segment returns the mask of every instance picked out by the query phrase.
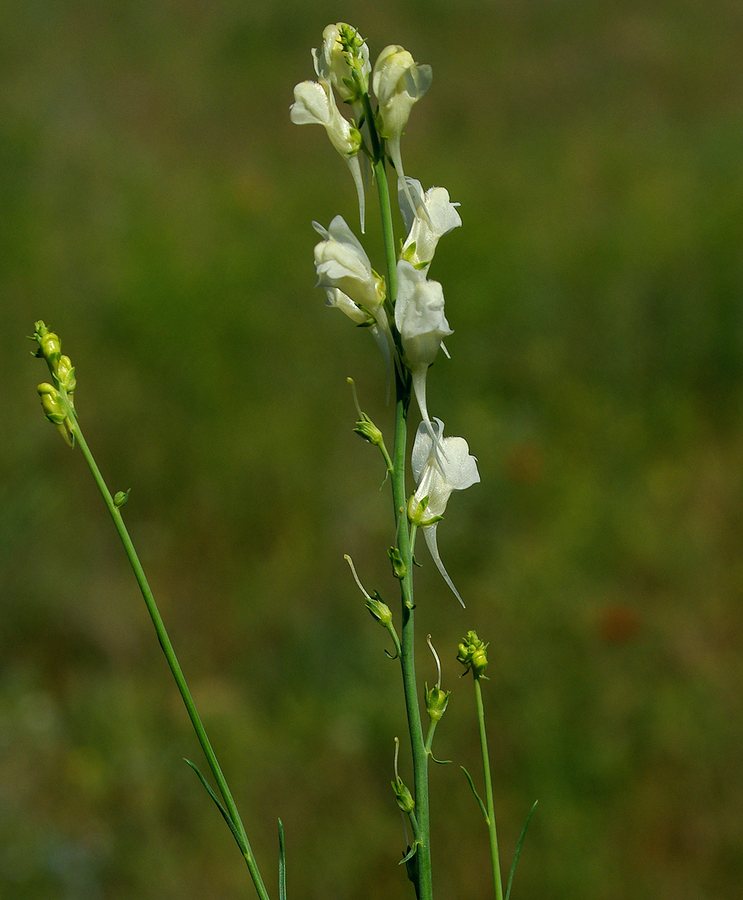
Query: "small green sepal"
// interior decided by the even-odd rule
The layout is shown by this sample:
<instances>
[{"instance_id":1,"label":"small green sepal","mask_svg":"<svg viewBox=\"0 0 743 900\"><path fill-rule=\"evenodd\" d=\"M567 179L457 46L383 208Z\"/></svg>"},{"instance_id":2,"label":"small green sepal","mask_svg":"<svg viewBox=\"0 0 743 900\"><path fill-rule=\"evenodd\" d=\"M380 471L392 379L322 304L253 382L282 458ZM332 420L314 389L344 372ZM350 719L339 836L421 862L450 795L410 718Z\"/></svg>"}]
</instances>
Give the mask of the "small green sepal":
<instances>
[{"instance_id":1,"label":"small green sepal","mask_svg":"<svg viewBox=\"0 0 743 900\"><path fill-rule=\"evenodd\" d=\"M426 527L436 523L443 519L443 515L438 515L426 517L425 515L429 502L429 497L426 496L419 500L416 498L415 494L411 494L407 507L407 517L411 524L417 527Z\"/></svg>"}]
</instances>

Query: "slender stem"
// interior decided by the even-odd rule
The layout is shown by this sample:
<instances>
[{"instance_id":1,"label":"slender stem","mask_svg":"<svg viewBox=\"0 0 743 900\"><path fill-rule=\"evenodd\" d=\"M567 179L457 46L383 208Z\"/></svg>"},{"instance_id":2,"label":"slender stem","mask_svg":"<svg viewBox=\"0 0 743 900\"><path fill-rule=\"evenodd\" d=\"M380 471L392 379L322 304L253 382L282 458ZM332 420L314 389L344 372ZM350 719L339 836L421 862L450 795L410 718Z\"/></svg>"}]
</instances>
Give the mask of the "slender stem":
<instances>
[{"instance_id":1,"label":"slender stem","mask_svg":"<svg viewBox=\"0 0 743 900\"><path fill-rule=\"evenodd\" d=\"M116 505L73 413L75 437L113 521L136 579L155 629L160 644L185 706L187 713L234 826L234 835L248 868L252 880L260 900L269 900L269 896L259 870L235 802L198 712L138 556L119 509Z\"/></svg>"},{"instance_id":2,"label":"slender stem","mask_svg":"<svg viewBox=\"0 0 743 900\"><path fill-rule=\"evenodd\" d=\"M398 548L405 564L405 574L401 580L402 626L400 661L413 765L416 811L419 841L417 865L418 881L416 890L419 900L431 900L433 895L432 886L428 776L428 756L422 726L415 667L415 645L413 579L413 557L411 536L407 521L407 500L405 478L406 465L407 415L411 394L411 383L407 372L395 370L396 397L394 442L392 462L392 490ZM387 296L386 303L388 314L393 318L397 287L396 274L396 258L390 198L384 159L376 159L374 166L381 213L387 272ZM399 341L396 329L392 332Z\"/></svg>"},{"instance_id":3,"label":"slender stem","mask_svg":"<svg viewBox=\"0 0 743 900\"><path fill-rule=\"evenodd\" d=\"M487 813L487 820L494 889L496 900L503 900L503 894L493 794L489 757L482 694L479 677L474 677L475 694L485 786Z\"/></svg>"},{"instance_id":4,"label":"slender stem","mask_svg":"<svg viewBox=\"0 0 743 900\"><path fill-rule=\"evenodd\" d=\"M435 731L438 723L435 721L431 721L428 730L425 741L425 749L427 754L430 754L432 751L432 745Z\"/></svg>"},{"instance_id":5,"label":"slender stem","mask_svg":"<svg viewBox=\"0 0 743 900\"><path fill-rule=\"evenodd\" d=\"M394 243L394 233L389 189L384 160L380 159L374 165L381 215L386 265L387 269L387 300L393 309L397 292L397 280L396 271L397 261Z\"/></svg>"}]
</instances>

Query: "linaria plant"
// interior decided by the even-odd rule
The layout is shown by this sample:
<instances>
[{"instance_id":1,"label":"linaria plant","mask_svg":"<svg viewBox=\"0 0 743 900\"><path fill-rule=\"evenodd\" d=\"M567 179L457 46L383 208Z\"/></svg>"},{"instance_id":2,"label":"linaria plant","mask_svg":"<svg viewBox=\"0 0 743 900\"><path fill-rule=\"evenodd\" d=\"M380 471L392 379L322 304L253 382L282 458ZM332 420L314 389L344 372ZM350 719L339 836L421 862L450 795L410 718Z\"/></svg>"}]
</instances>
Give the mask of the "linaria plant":
<instances>
[{"instance_id":1,"label":"linaria plant","mask_svg":"<svg viewBox=\"0 0 743 900\"><path fill-rule=\"evenodd\" d=\"M388 378L393 380L395 409L391 452L381 429L360 409L354 388L358 417L354 431L379 449L391 484L394 516L394 542L388 551L394 576L399 582L401 606L399 632L389 607L376 592L372 597L361 584L350 558L346 557L371 613L390 634L400 667L406 708L413 779L412 787L405 784L399 772L399 746L395 737L394 797L412 833L402 856L419 900L433 897L429 778L434 732L447 707L450 692L442 689L438 656L429 635L428 642L438 667L437 685L422 692L429 725L424 729L415 661L416 648L414 578L416 537L420 531L442 579L463 607L464 602L444 564L438 547L438 530L452 493L471 487L480 480L477 464L464 437L444 436L444 422L430 414L426 388L428 369L442 353L448 357L443 341L454 333L446 316L443 285L428 276L439 241L463 222L445 187L424 187L403 171L402 138L414 105L427 93L433 80L430 66L418 64L410 52L397 44L385 47L371 67L369 48L357 29L341 22L326 27L321 48L312 51L318 81L297 84L290 116L295 124L322 123L336 149L340 149L337 133L354 135L353 148L344 143L342 153L347 159L363 158L376 188L384 244L383 277L379 275L362 244L339 214L326 227L312 223L322 239L314 249L317 286L325 292L327 305L341 310L356 326L368 328L381 351ZM501 875L480 681L485 645L479 642L466 670L474 672L486 799L482 801L468 772L464 771L488 827L495 898L508 897L525 829L517 846L505 895ZM333 90L346 115L329 129L326 118L306 116L307 97L326 97L335 117L338 107L332 99ZM411 451L408 455L408 418L414 398L421 416ZM410 493L405 483L408 465L412 471L416 487ZM396 241L394 227L396 204L403 228ZM359 192L361 232L365 222L365 201Z\"/></svg>"},{"instance_id":2,"label":"linaria plant","mask_svg":"<svg viewBox=\"0 0 743 900\"><path fill-rule=\"evenodd\" d=\"M391 489L394 518L388 557L400 594L399 626L389 604L376 592L366 591L349 555L345 557L371 615L386 631L393 647L386 654L399 665L407 717L409 757L400 759L400 742L395 735L392 795L405 820L401 858L418 900L432 900L433 888L429 775L435 732L447 709L451 691L443 689L441 663L430 634L426 639L438 672L434 686L421 685L416 675L415 651L420 639L414 628L417 603L445 602L436 597L417 599L414 594L415 548L419 531L448 592L465 605L439 553L438 532L452 494L480 482L477 461L464 438L444 435L444 422L429 413L426 386L428 368L446 351L443 341L454 333L446 316L443 286L429 276L439 241L462 224L457 208L444 187L423 188L420 182L404 173L401 144L412 108L428 92L433 77L429 66L417 64L409 51L395 44L383 49L372 67L366 41L349 24L335 23L325 29L320 47L311 51L317 80L298 83L289 115L295 124L320 124L350 170L357 193L361 234L365 224L364 184L374 183L379 204L385 258L378 270L345 218L337 214L327 226L312 223L320 239L313 250L318 285L324 292L327 305L342 311L355 326L367 329L381 352L380 385L394 386L394 424L389 445L382 431L360 407L353 380L349 378L358 415L353 431L379 450ZM71 447L79 447L107 507L124 548L212 777L208 780L195 763L187 760L219 811L240 850L259 900L271 897L253 852L237 806L190 692L122 515L129 491L110 492L86 442L75 405L76 375L69 357L61 353L61 339L41 320L34 324L35 355L47 363L51 380L37 386L44 413ZM481 683L487 666L487 645L471 630L458 645L457 658L473 677L482 762L485 799L481 799L470 772L463 770L488 830L493 890L496 900L507 900L533 806L518 840L504 893L499 855ZM278 899L287 897L283 826L279 819ZM421 417L409 452L409 417L414 400ZM403 228L396 241L393 206L397 206ZM413 770L410 784L400 773L406 766ZM415 486L407 488L407 468L412 471Z\"/></svg>"}]
</instances>

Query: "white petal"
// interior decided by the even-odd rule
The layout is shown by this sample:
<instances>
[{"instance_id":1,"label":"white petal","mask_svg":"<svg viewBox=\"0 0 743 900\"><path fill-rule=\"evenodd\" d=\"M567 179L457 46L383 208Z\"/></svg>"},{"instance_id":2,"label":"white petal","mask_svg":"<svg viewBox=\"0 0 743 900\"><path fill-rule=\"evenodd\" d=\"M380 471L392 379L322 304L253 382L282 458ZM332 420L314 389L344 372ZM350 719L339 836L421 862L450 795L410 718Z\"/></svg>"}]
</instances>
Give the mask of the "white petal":
<instances>
[{"instance_id":1,"label":"white petal","mask_svg":"<svg viewBox=\"0 0 743 900\"><path fill-rule=\"evenodd\" d=\"M421 422L418 427L411 455L411 466L416 483L420 482L423 470L431 455L433 444L428 428L424 422ZM434 418L431 424L434 431L439 438L443 434L444 424L439 418Z\"/></svg>"},{"instance_id":2,"label":"white petal","mask_svg":"<svg viewBox=\"0 0 743 900\"><path fill-rule=\"evenodd\" d=\"M443 439L443 452L445 456L445 462L443 472L444 479L452 490L463 490L480 481L476 458L469 453L469 448L466 440L461 437L448 437Z\"/></svg>"},{"instance_id":3,"label":"white petal","mask_svg":"<svg viewBox=\"0 0 743 900\"><path fill-rule=\"evenodd\" d=\"M410 177L403 179L398 176L398 201L402 218L408 233L410 232L416 218L416 211L424 202L424 195L421 182ZM412 204L408 202L408 198L412 198L413 202Z\"/></svg>"},{"instance_id":4,"label":"white petal","mask_svg":"<svg viewBox=\"0 0 743 900\"><path fill-rule=\"evenodd\" d=\"M359 325L367 324L370 320L368 314L363 310L349 297L337 288L331 288L327 290L326 299L326 305L340 310L355 323Z\"/></svg>"},{"instance_id":5,"label":"white petal","mask_svg":"<svg viewBox=\"0 0 743 900\"><path fill-rule=\"evenodd\" d=\"M320 124L327 127L330 120L330 106L327 93L319 82L305 81L295 86L294 90L295 102L290 108L290 119L295 124Z\"/></svg>"},{"instance_id":6,"label":"white petal","mask_svg":"<svg viewBox=\"0 0 743 900\"><path fill-rule=\"evenodd\" d=\"M401 184L404 196L410 209L417 209L411 193L409 185L404 173L402 162L400 146L400 140L402 128L387 139L387 149L398 176L398 184ZM424 211L425 216L425 208L421 207Z\"/></svg>"}]
</instances>

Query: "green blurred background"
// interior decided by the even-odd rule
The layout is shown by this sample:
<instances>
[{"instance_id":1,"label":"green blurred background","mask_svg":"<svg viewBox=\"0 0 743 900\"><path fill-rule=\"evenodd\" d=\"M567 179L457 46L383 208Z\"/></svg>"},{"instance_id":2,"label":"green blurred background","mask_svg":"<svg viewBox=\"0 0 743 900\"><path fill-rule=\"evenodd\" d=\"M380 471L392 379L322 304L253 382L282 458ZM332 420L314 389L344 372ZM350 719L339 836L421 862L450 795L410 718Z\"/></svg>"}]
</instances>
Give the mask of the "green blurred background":
<instances>
[{"instance_id":1,"label":"green blurred background","mask_svg":"<svg viewBox=\"0 0 743 900\"><path fill-rule=\"evenodd\" d=\"M483 484L453 498L439 536L443 555L469 606L462 612L424 557L419 579L419 631L434 634L454 696L437 736L437 754L478 769L471 689L453 658L458 636L473 625L491 641L492 677L486 692L504 856L509 857L530 802L540 799L513 898L718 900L738 896L743 869L741 680L743 287L743 8L732 0L599 3L526 1L381 3L115 2L28 0L0 11L0 355L5 396L0 504L0 896L11 898L223 898L252 895L229 835L181 757L199 755L124 557L83 463L42 419L34 388L44 375L25 338L37 317L57 328L78 369L80 419L113 489L132 487L127 518L269 881L274 881L276 816L287 826L290 896L312 898L410 897L397 860L403 837L389 787L393 736L405 730L397 673L341 559L351 552L367 585L395 597L384 552L392 537L378 458L352 434L353 410L344 376L355 375L365 408L388 424L377 350L314 290L311 219L355 218L353 184L321 131L288 123L292 86L312 74L309 52L330 20L357 23L376 52L397 41L434 67L434 88L414 111L403 147L408 174L449 188L466 224L441 244L431 275L444 283L454 336L428 379L432 410L478 454ZM463 900L488 895L486 835L463 778L455 766L432 772L437 897ZM435 677L427 651L418 660L423 677ZM369 243L378 252L378 225L370 215Z\"/></svg>"}]
</instances>

